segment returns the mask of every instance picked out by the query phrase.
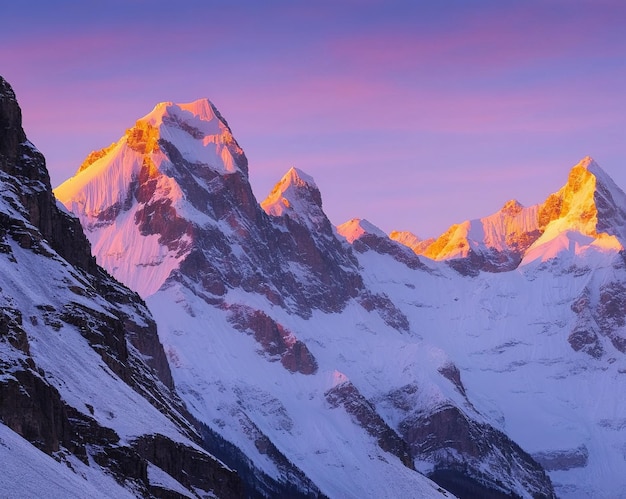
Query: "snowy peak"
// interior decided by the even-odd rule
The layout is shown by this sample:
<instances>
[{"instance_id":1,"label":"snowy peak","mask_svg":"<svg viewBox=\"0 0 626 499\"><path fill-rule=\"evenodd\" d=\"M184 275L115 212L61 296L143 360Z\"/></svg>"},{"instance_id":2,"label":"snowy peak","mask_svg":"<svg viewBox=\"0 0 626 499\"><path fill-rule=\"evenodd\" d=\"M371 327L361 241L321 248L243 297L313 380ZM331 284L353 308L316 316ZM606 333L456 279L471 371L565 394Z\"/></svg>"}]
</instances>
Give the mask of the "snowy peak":
<instances>
[{"instance_id":1,"label":"snowy peak","mask_svg":"<svg viewBox=\"0 0 626 499\"><path fill-rule=\"evenodd\" d=\"M538 223L543 233L528 251L524 258L524 263L549 260L564 252L576 255L586 253L590 248L601 253L611 254L622 250L626 241L626 195L614 182L608 174L602 170L592 158L586 157L571 169L567 182L559 191L550 195L538 209Z\"/></svg>"},{"instance_id":2,"label":"snowy peak","mask_svg":"<svg viewBox=\"0 0 626 499\"><path fill-rule=\"evenodd\" d=\"M626 234L624 230L626 219L626 214L624 210L626 206L626 195L614 182L609 175L604 172L592 158L586 157L571 169L566 185L556 193L552 194L540 208L539 217L539 223L550 234L567 230L573 230L589 236L594 237L601 233L605 233L616 236L623 241Z\"/></svg>"},{"instance_id":3,"label":"snowy peak","mask_svg":"<svg viewBox=\"0 0 626 499\"><path fill-rule=\"evenodd\" d=\"M78 174L107 155L122 143L139 154L149 154L158 152L161 140L177 144L183 157L189 161L202 163L221 173L231 173L237 170L247 174L247 163L243 151L236 142L228 125L211 102L207 99L200 99L193 102L178 104L170 102L158 103L151 112L137 121L134 127L130 128L119 142L101 150L92 152L78 169Z\"/></svg>"},{"instance_id":4,"label":"snowy peak","mask_svg":"<svg viewBox=\"0 0 626 499\"><path fill-rule=\"evenodd\" d=\"M321 193L312 177L297 168L292 167L274 187L268 196L260 205L269 216L280 217L286 216L304 225L314 232L322 230L327 231L329 224L328 220L323 210Z\"/></svg>"},{"instance_id":5,"label":"snowy peak","mask_svg":"<svg viewBox=\"0 0 626 499\"><path fill-rule=\"evenodd\" d=\"M387 235L380 229L365 219L354 218L338 226L337 229L338 234L344 237L351 245L355 240L359 239L365 235L372 235L383 238L387 238Z\"/></svg>"},{"instance_id":6,"label":"snowy peak","mask_svg":"<svg viewBox=\"0 0 626 499\"><path fill-rule=\"evenodd\" d=\"M75 175L55 189L55 194L66 208L78 216L92 244L99 263L108 269L118 279L145 297L158 290L192 249L194 227L214 222L233 212L232 207L244 217L255 217L259 210L248 182L247 159L234 138L226 122L208 99L201 99L190 103L178 104L170 102L161 103L129 129L119 141L100 151L91 154ZM113 242L104 249L99 246L105 238ZM233 218L230 222L234 227L237 223Z\"/></svg>"},{"instance_id":7,"label":"snowy peak","mask_svg":"<svg viewBox=\"0 0 626 499\"><path fill-rule=\"evenodd\" d=\"M586 157L571 169L567 182L558 192L551 194L543 204L526 208L516 200L507 201L501 209L490 216L453 225L435 240L425 241L398 232L392 233L391 238L409 247L417 254L436 260L446 260L463 273L475 274L478 270L497 271L513 270L521 261L553 258L565 249L580 253L593 243L594 248L611 251L620 250L626 241L626 195L591 157Z\"/></svg>"},{"instance_id":8,"label":"snowy peak","mask_svg":"<svg viewBox=\"0 0 626 499\"><path fill-rule=\"evenodd\" d=\"M409 231L392 231L389 236L389 238L411 249L417 254L423 254L423 251L431 244L436 240L433 238L423 240L411 232Z\"/></svg>"},{"instance_id":9,"label":"snowy peak","mask_svg":"<svg viewBox=\"0 0 626 499\"><path fill-rule=\"evenodd\" d=\"M336 232L348 242L357 253L365 253L371 251L384 255L388 255L412 269L425 269L425 266L413 252L403 244L392 239L380 229L366 220L355 218L337 227Z\"/></svg>"},{"instance_id":10,"label":"snowy peak","mask_svg":"<svg viewBox=\"0 0 626 499\"><path fill-rule=\"evenodd\" d=\"M230 129L213 104L207 99L201 99L190 103L177 104L170 102L158 103L150 113L138 121L135 128L148 139L146 145L150 145L150 137L157 129L159 138L178 145L186 145L181 151L184 158L193 161L202 161L221 173L231 173L238 169L247 174L247 164L243 161L240 165L236 158L244 154L234 140ZM144 143L140 139L139 144Z\"/></svg>"},{"instance_id":11,"label":"snowy peak","mask_svg":"<svg viewBox=\"0 0 626 499\"><path fill-rule=\"evenodd\" d=\"M268 196L261 204L262 208L270 215L277 216L288 214L292 216L301 213L306 213L309 209L313 207L321 210L322 206L321 194L313 178L297 168L292 167L274 187Z\"/></svg>"},{"instance_id":12,"label":"snowy peak","mask_svg":"<svg viewBox=\"0 0 626 499\"><path fill-rule=\"evenodd\" d=\"M517 255L521 254L539 236L537 220L537 207L524 208L517 200L511 200L506 202L500 210L490 216L465 222L451 226L443 235L428 244L419 244L412 247L415 252L436 260L448 260L466 258L472 255L481 255L487 258L488 262L484 262L480 265L490 270L509 270L518 260Z\"/></svg>"}]
</instances>

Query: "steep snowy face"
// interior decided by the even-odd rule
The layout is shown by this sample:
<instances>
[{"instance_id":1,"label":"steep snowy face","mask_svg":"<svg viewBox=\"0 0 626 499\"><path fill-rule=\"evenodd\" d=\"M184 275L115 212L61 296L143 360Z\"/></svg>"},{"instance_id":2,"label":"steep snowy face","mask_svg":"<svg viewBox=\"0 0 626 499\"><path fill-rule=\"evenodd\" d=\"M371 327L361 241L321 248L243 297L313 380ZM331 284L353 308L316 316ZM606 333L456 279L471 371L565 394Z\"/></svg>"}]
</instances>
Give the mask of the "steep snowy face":
<instances>
[{"instance_id":1,"label":"steep snowy face","mask_svg":"<svg viewBox=\"0 0 626 499\"><path fill-rule=\"evenodd\" d=\"M621 251L626 240L626 195L600 167L590 157L586 157L571 170L566 185L548 198L538 209L538 223L543 233L528 251L524 258L525 263L539 260L546 261L563 252L580 253L591 250L603 253L615 253Z\"/></svg>"},{"instance_id":2,"label":"steep snowy face","mask_svg":"<svg viewBox=\"0 0 626 499\"><path fill-rule=\"evenodd\" d=\"M226 123L208 100L204 99L187 104L160 103L116 143L89 156L74 176L55 189L55 195L68 209L78 216L91 242L98 261L118 279L145 296L158 290L184 257L189 254L192 238L192 225L189 219L197 219L201 224L206 212L205 192L212 180L223 175L247 176L247 161ZM107 242L106 249L101 246L102 240ZM181 182L186 184L186 190L181 189Z\"/></svg>"}]
</instances>

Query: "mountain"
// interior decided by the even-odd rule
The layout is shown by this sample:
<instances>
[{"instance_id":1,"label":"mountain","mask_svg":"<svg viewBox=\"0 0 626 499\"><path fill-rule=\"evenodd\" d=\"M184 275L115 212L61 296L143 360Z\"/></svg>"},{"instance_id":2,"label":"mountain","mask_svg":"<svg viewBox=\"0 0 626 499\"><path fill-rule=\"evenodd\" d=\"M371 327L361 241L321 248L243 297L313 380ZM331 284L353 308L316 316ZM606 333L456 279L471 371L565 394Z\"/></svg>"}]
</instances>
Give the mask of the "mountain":
<instances>
[{"instance_id":1,"label":"mountain","mask_svg":"<svg viewBox=\"0 0 626 499\"><path fill-rule=\"evenodd\" d=\"M0 293L0 445L3 467L0 483L6 497L203 497L214 494L225 497L240 497L244 489L238 476L201 447L202 439L175 391L168 363L158 337L154 320L140 297L111 278L104 270L97 266L78 221L55 202L43 156L27 139L21 125L21 112L11 86L0 77L0 265L2 276Z\"/></svg>"},{"instance_id":2,"label":"mountain","mask_svg":"<svg viewBox=\"0 0 626 499\"><path fill-rule=\"evenodd\" d=\"M455 272L461 278L452 278L455 287L437 295L435 284L428 286L429 293L422 297L412 296L425 313L419 313L420 320L438 323L428 338L438 338L438 345L459 365L468 393L481 392L480 398L472 401L477 409L494 414L501 422L500 428L532 454L549 472L558 495L564 497L622 497L625 483L619 470L626 438L620 430L626 408L617 395L625 388L626 286L624 239L626 195L591 158L587 157L573 167L564 186L539 205L517 211L527 221L512 233L524 236L524 245L514 248L502 246L487 230L465 231L472 237L460 238L469 249L467 253L453 253L449 260L425 262L443 271L441 264ZM489 227L489 221L508 219L502 211L493 216L461 225ZM445 328L427 309L446 306ZM510 270L498 266L503 253L507 256ZM456 230L454 226L436 241L443 241Z\"/></svg>"},{"instance_id":3,"label":"mountain","mask_svg":"<svg viewBox=\"0 0 626 499\"><path fill-rule=\"evenodd\" d=\"M438 261L445 261L461 273L475 275L480 271L498 272L513 270L523 263L535 260L548 260L572 245L576 246L585 245L580 236L592 238L594 245L621 251L626 233L626 198L621 190L591 157L587 157L572 168L566 184L557 192L549 196L544 203L526 208L514 200L508 201L503 208L491 216L454 225L436 239L421 241L412 234L404 232L393 232L390 237L411 248L416 254Z\"/></svg>"},{"instance_id":4,"label":"mountain","mask_svg":"<svg viewBox=\"0 0 626 499\"><path fill-rule=\"evenodd\" d=\"M428 329L440 330L447 319L446 305L460 276L448 267L428 263L366 221L357 219L335 229L324 214L321 194L312 177L293 167L259 205L248 182L248 162L224 118L206 98L187 104L160 103L112 146L91 155L73 177L54 190L59 200L80 219L98 262L118 279L139 292L153 314L179 396L195 418L246 456L267 477L292 488L292 494L337 497L439 497L449 493L424 477L424 473L459 495L554 497L553 487L542 466L506 434L501 420L489 410L478 410L465 385L465 375ZM433 286L442 303L423 309L417 297ZM216 454L235 469L240 470L216 449Z\"/></svg>"}]
</instances>

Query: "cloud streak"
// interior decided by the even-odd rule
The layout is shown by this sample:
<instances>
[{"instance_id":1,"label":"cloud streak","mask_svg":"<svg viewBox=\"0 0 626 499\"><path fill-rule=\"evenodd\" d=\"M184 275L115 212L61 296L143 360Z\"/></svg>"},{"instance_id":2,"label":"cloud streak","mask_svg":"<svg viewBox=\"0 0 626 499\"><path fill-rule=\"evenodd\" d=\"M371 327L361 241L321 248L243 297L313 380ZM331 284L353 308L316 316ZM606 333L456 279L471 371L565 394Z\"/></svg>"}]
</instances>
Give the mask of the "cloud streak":
<instances>
[{"instance_id":1,"label":"cloud streak","mask_svg":"<svg viewBox=\"0 0 626 499\"><path fill-rule=\"evenodd\" d=\"M23 109L27 133L46 155L54 184L70 176L91 150L107 146L160 100L184 102L208 96L226 117L249 158L254 189L262 198L290 165L303 168L320 182L329 216L339 224L345 216L363 216L387 231L399 228L432 235L454 222L442 213L461 213L472 205L491 214L509 197L537 201L551 189L556 190L568 167L588 153L597 158L621 186L626 186L624 135L626 128L626 67L626 39L622 27L626 6L623 2L514 2L486 1L454 4L397 1L392 8L380 2L243 2L231 5L191 1L174 9L166 2L112 2L95 11L77 2L61 0L30 13L19 3L8 5L0 22L0 57L3 75L13 84ZM418 217L426 201L433 202L435 193L441 193L442 216Z\"/></svg>"}]
</instances>

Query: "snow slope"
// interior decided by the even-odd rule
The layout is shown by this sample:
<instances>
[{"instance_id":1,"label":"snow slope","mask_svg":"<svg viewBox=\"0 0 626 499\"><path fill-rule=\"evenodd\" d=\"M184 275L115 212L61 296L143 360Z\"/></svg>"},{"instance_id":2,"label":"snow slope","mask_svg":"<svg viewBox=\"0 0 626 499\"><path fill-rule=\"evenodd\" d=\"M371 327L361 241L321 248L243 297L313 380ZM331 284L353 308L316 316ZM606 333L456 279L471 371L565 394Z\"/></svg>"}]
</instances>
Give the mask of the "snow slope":
<instances>
[{"instance_id":1,"label":"snow slope","mask_svg":"<svg viewBox=\"0 0 626 499\"><path fill-rule=\"evenodd\" d=\"M136 496L121 486L111 477L105 474L96 472L76 458L71 464L75 469L74 471L66 464L55 460L35 447L29 442L3 424L0 424L0 461L3 465L3 471L0 475L0 486L2 496L14 498L43 497L54 499L80 499L86 497L97 499L104 498L132 498Z\"/></svg>"}]
</instances>

